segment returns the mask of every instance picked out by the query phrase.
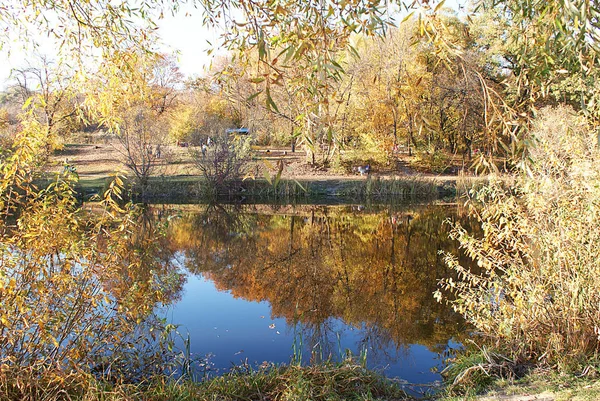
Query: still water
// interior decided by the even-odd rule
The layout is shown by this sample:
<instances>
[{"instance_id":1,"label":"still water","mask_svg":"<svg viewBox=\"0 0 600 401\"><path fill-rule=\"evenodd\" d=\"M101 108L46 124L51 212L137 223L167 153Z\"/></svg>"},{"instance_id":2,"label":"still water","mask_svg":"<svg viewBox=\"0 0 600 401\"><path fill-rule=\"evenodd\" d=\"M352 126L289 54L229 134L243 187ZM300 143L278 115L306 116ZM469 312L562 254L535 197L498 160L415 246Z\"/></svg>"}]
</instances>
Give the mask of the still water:
<instances>
[{"instance_id":1,"label":"still water","mask_svg":"<svg viewBox=\"0 0 600 401\"><path fill-rule=\"evenodd\" d=\"M366 208L359 206L179 206L155 206L152 215L166 228L165 246L173 264L184 276L180 290L173 303L160 311L169 322L177 325L181 339L188 339L192 358L208 358L208 368L217 374L243 362L256 366L267 363L288 363L293 360L305 363L326 360L339 360L349 355L363 360L369 368L382 370L387 377L397 377L412 383L431 383L439 380L444 358L464 340L467 331L461 318L445 305L436 302L432 297L438 279L453 274L446 268L440 251L457 252L457 245L448 238L449 221L458 221L468 228L468 220L457 207L440 205Z\"/></svg>"}]
</instances>

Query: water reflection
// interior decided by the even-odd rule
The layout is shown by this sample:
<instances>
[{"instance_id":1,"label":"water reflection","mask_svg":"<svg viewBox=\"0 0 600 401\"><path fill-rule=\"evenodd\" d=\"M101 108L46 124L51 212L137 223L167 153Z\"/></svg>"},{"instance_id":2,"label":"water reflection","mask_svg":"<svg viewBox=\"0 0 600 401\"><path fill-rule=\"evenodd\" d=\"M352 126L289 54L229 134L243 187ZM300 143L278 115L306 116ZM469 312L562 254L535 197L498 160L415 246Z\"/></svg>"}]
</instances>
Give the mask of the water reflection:
<instances>
[{"instance_id":1,"label":"water reflection","mask_svg":"<svg viewBox=\"0 0 600 401\"><path fill-rule=\"evenodd\" d=\"M315 361L343 355L347 347L356 354L365 351L370 367L388 367L387 374L400 376L411 381L432 381L439 377L428 370L439 363L437 356L464 333L463 321L446 306L438 303L432 297L438 279L452 274L443 262L438 250L455 250L456 244L449 240L447 220L459 220L468 228L468 221L455 207L425 206L396 210L389 208L371 210L355 207L284 207L252 206L242 207L220 205L193 207L166 211L181 217L171 220L168 230L167 244L170 253L182 255L181 261L191 276L182 299L172 310L174 323L184 323L190 331L198 353L215 353L214 363L223 367L240 360L288 362L295 346L296 356ZM236 340L240 335L254 338L254 342ZM218 325L230 327L219 335ZM214 339L231 336L231 342Z\"/></svg>"}]
</instances>

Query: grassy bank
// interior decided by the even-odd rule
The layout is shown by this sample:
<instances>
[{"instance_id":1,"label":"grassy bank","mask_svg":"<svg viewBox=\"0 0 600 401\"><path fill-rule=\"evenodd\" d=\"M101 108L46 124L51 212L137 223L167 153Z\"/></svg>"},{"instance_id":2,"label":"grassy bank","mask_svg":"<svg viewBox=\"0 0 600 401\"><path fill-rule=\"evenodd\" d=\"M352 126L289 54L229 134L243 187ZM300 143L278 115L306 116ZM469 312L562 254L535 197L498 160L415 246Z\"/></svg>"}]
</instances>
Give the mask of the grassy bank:
<instances>
[{"instance_id":1,"label":"grassy bank","mask_svg":"<svg viewBox=\"0 0 600 401\"><path fill-rule=\"evenodd\" d=\"M114 379L99 379L83 373L61 373L51 370L37 371L26 368L4 368L0 373L0 400L49 401L67 400L98 401L123 401L212 400L227 401L242 400L265 401L269 400L290 401L304 401L381 400L392 401L416 399L405 392L401 384L359 366L350 364L324 364L310 367L290 366L272 366L255 369L244 367L235 368L226 375L198 382L161 376L157 376L138 383L122 383ZM530 401L595 400L600 399L600 383L597 379L597 370L587 372L585 376L571 375L542 370L536 370L517 380L496 379L490 378L484 389L476 386L458 388L451 386L436 395L417 398L421 400L456 401Z\"/></svg>"},{"instance_id":2,"label":"grassy bank","mask_svg":"<svg viewBox=\"0 0 600 401\"><path fill-rule=\"evenodd\" d=\"M451 390L450 389L439 395L438 401L563 401L594 401L600 399L600 383L596 372L588 375L560 374L554 371L538 369L517 380L497 379L491 378L484 391L475 391L475 387L465 388L461 391Z\"/></svg>"},{"instance_id":3,"label":"grassy bank","mask_svg":"<svg viewBox=\"0 0 600 401\"><path fill-rule=\"evenodd\" d=\"M193 202L215 200L220 201L269 202L292 203L310 203L329 199L331 203L365 202L370 201L385 203L403 201L427 201L457 196L456 182L440 181L430 178L415 176L403 178L381 179L375 176L359 180L332 179L281 180L276 187L263 179L232 181L217 191L206 186L204 181L199 176L166 176L164 177L152 177L144 189L132 182L127 193L137 200L151 202ZM111 178L82 178L75 187L82 199L88 199L94 195L103 193ZM39 181L40 186L46 185L51 180L47 178Z\"/></svg>"},{"instance_id":4,"label":"grassy bank","mask_svg":"<svg viewBox=\"0 0 600 401\"><path fill-rule=\"evenodd\" d=\"M273 367L254 369L244 367L235 369L226 375L200 382L173 379L159 376L137 384L125 384L107 380L99 380L88 375L74 373L66 375L47 370L42 373L23 368L5 369L0 374L0 400L84 400L88 401L103 400L277 400L285 401L300 400L330 401L343 400L405 400L409 398L398 384L376 373L368 371L357 365L333 365L325 364L311 367L289 366Z\"/></svg>"},{"instance_id":5,"label":"grassy bank","mask_svg":"<svg viewBox=\"0 0 600 401\"><path fill-rule=\"evenodd\" d=\"M444 377L444 389L437 394L438 401L460 401L464 400L485 401L527 401L600 400L600 362L596 356L583 356L578 365L560 367L532 361L512 359L491 348L472 345L461 353L441 372Z\"/></svg>"}]
</instances>

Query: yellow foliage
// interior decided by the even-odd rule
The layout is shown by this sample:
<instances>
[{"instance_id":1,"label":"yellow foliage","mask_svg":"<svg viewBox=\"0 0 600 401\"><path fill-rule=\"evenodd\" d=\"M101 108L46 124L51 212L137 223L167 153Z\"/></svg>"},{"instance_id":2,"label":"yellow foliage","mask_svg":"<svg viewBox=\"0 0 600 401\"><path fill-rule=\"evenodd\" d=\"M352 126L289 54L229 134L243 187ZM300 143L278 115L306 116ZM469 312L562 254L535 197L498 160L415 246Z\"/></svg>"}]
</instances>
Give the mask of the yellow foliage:
<instances>
[{"instance_id":1,"label":"yellow foliage","mask_svg":"<svg viewBox=\"0 0 600 401\"><path fill-rule=\"evenodd\" d=\"M135 333L152 323L152 313L155 303L169 300L178 281L172 278L174 271L155 257L158 247L155 231L143 237L136 216L138 211L130 205L125 211L119 205L121 191L118 178L107 190L100 203L103 212L90 216L79 207L74 188L76 176L68 171L58 175L47 189L38 189L31 183L38 173L41 151L47 144L47 133L36 119L21 122L24 129L16 134L14 151L2 165L0 181L0 288L0 365L31 367L59 366L63 369L89 370L110 356L111 360L122 357L125 364L137 362L127 359L130 345L137 342Z\"/></svg>"},{"instance_id":2,"label":"yellow foliage","mask_svg":"<svg viewBox=\"0 0 600 401\"><path fill-rule=\"evenodd\" d=\"M171 138L177 141L185 140L195 130L194 111L191 105L181 105L172 112L170 118L171 122L170 127L170 134Z\"/></svg>"},{"instance_id":3,"label":"yellow foliage","mask_svg":"<svg viewBox=\"0 0 600 401\"><path fill-rule=\"evenodd\" d=\"M600 165L596 134L570 108L543 109L534 122L533 139L535 143L530 151L530 162L523 165L523 173L512 187L506 189L497 181L476 192L474 209L484 231L482 238L473 237L458 225L452 233L466 252L483 270L481 274L463 267L452 255L447 255L447 264L457 271L462 280L457 282L445 281L442 287L458 297L451 304L486 336L517 360L528 360L575 369L584 359L595 355L600 347L599 329L600 325L600 287L598 279L600 275L600 202Z\"/></svg>"},{"instance_id":4,"label":"yellow foliage","mask_svg":"<svg viewBox=\"0 0 600 401\"><path fill-rule=\"evenodd\" d=\"M6 108L2 107L0 107L0 130L4 129L8 126L9 122L9 116L8 111Z\"/></svg>"}]
</instances>

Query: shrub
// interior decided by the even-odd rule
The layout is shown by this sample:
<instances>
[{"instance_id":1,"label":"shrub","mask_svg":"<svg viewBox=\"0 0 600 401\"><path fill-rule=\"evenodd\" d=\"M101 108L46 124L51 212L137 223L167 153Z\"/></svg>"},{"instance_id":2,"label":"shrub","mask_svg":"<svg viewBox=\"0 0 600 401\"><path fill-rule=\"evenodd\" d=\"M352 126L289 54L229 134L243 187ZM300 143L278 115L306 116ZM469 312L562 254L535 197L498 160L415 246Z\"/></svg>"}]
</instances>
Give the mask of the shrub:
<instances>
[{"instance_id":1,"label":"shrub","mask_svg":"<svg viewBox=\"0 0 600 401\"><path fill-rule=\"evenodd\" d=\"M595 136L582 120L568 108L544 109L536 119L533 131L534 145L530 150L528 163L523 163L523 174L506 190L499 181L493 181L475 194L471 205L483 229L482 238L474 238L459 226L455 226L452 235L470 257L476 261L482 272L474 272L460 265L455 255L446 255L446 262L459 273L460 281L443 280L440 287L456 297L449 303L480 331L514 360L551 364L566 368L575 368L598 351L600 343L600 246L600 155ZM443 294L439 291L435 295L441 299Z\"/></svg>"},{"instance_id":2,"label":"shrub","mask_svg":"<svg viewBox=\"0 0 600 401\"><path fill-rule=\"evenodd\" d=\"M117 201L123 184L117 177L107 190L99 206L102 212L92 215L86 214L77 202L74 189L76 176L67 170L43 191L31 184L39 168L39 153L45 146L46 133L34 121L24 125L24 129L16 137L13 151L0 167L0 300L0 370L24 368L40 371L48 370L93 372L99 375L122 373L131 376L143 375L164 367L165 349L155 347L154 336L161 333L162 324L153 317L154 306L159 302L169 302L180 282L178 274L169 263L165 263L155 255L160 251L154 233L142 234L132 205L123 210Z\"/></svg>"},{"instance_id":3,"label":"shrub","mask_svg":"<svg viewBox=\"0 0 600 401\"><path fill-rule=\"evenodd\" d=\"M193 150L192 155L195 165L200 171L207 185L206 192L216 195L226 187L229 181L242 177L246 172L250 158L251 148L250 143L252 139L248 136L238 136L223 134L215 137L212 145L203 151Z\"/></svg>"},{"instance_id":4,"label":"shrub","mask_svg":"<svg viewBox=\"0 0 600 401\"><path fill-rule=\"evenodd\" d=\"M187 141L196 130L196 121L194 121L194 111L192 107L186 105L177 107L171 114L170 119L170 128L169 133L172 140L177 141Z\"/></svg>"},{"instance_id":5,"label":"shrub","mask_svg":"<svg viewBox=\"0 0 600 401\"><path fill-rule=\"evenodd\" d=\"M370 164L372 166L389 166L392 161L391 153L385 150L391 147L384 140L380 140L369 134L361 134L357 139L352 146L347 146L341 153L338 158L334 159L334 167L342 170L345 172L351 172L353 167L360 165Z\"/></svg>"}]
</instances>

